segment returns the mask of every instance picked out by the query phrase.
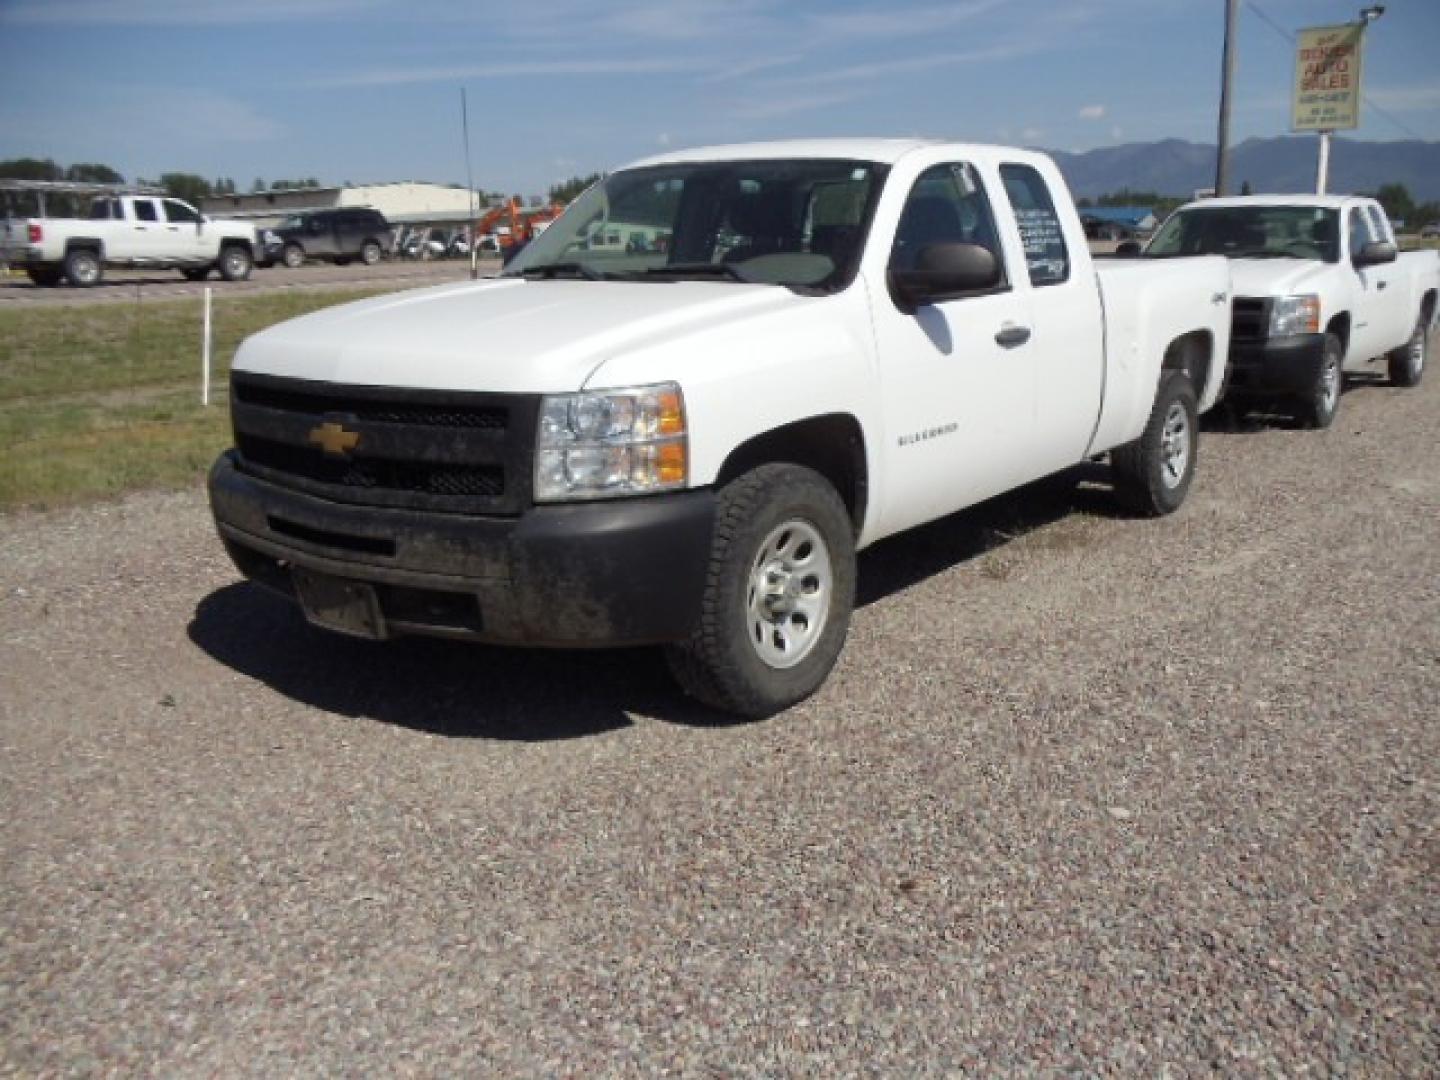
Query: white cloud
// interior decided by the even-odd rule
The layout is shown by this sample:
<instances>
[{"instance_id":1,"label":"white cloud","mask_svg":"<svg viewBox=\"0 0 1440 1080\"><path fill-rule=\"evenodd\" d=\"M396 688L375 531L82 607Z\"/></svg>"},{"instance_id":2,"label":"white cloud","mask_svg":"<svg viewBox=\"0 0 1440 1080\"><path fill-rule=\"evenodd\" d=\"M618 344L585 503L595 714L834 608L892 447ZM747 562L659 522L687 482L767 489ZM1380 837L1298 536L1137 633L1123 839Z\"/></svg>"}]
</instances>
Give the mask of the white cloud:
<instances>
[{"instance_id":1,"label":"white cloud","mask_svg":"<svg viewBox=\"0 0 1440 1080\"><path fill-rule=\"evenodd\" d=\"M1080 119L1093 120L1097 120L1103 118L1106 112L1106 107L1102 104L1095 104L1081 107L1077 114Z\"/></svg>"},{"instance_id":2,"label":"white cloud","mask_svg":"<svg viewBox=\"0 0 1440 1080\"><path fill-rule=\"evenodd\" d=\"M540 76L558 77L600 75L634 75L694 72L698 65L692 60L587 60L567 59L553 61L541 60L445 67L390 68L308 81L305 85L314 88L340 88L370 86L389 86L410 84Z\"/></svg>"}]
</instances>

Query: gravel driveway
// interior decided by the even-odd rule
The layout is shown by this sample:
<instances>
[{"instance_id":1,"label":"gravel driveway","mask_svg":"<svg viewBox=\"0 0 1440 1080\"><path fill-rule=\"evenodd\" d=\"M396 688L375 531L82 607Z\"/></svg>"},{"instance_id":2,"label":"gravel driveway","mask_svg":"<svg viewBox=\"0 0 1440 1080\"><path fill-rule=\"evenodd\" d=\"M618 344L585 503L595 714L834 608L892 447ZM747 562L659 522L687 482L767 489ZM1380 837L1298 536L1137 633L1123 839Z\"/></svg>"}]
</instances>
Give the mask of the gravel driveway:
<instances>
[{"instance_id":1,"label":"gravel driveway","mask_svg":"<svg viewBox=\"0 0 1440 1080\"><path fill-rule=\"evenodd\" d=\"M1440 1056L1440 901L1437 836L1440 687L1440 370L1416 391L1357 387L1324 434L1259 423L1207 433L1190 504L1160 523L1115 518L1093 468L882 545L861 560L862 603L841 666L819 697L767 723L722 725L677 697L654 653L522 653L421 641L378 646L314 632L283 604L238 581L211 532L201 491L145 495L95 508L0 518L0 1066L10 1073L572 1075L895 1075L1014 1072L1434 1075Z\"/></svg>"}]
</instances>

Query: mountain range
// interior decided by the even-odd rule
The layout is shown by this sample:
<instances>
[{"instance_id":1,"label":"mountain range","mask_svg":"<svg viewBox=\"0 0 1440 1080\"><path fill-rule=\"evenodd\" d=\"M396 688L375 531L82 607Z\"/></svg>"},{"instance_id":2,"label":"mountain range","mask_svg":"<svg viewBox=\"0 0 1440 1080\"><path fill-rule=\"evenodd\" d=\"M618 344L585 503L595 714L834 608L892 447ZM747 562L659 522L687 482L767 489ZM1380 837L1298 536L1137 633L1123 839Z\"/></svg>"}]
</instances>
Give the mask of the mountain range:
<instances>
[{"instance_id":1,"label":"mountain range","mask_svg":"<svg viewBox=\"0 0 1440 1080\"><path fill-rule=\"evenodd\" d=\"M1127 144L1080 153L1050 151L1077 197L1093 198L1124 189L1190 198L1196 190L1215 185L1216 145L1169 139L1154 142ZM1332 137L1328 190L1336 193L1373 192L1383 184L1402 183L1416 202L1440 200L1440 142L1414 141L1373 142L1354 140ZM1298 136L1266 139L1250 139L1231 147L1230 193L1237 193L1247 181L1253 193L1290 193L1314 191L1318 150L1318 136Z\"/></svg>"}]
</instances>

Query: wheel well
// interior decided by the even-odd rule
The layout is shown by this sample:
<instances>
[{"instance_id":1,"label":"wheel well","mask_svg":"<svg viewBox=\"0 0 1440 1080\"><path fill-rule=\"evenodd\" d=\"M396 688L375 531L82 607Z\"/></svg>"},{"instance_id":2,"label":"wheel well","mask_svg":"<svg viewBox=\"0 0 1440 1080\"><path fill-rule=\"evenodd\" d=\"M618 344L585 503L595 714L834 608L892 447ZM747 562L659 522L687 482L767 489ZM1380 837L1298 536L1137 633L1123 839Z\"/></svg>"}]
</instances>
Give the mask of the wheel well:
<instances>
[{"instance_id":1,"label":"wheel well","mask_svg":"<svg viewBox=\"0 0 1440 1080\"><path fill-rule=\"evenodd\" d=\"M863 525L868 499L868 480L863 432L858 421L849 414L828 414L791 423L753 437L734 449L726 459L716 479L717 488L761 464L790 463L814 469L829 481L844 502L857 534Z\"/></svg>"},{"instance_id":2,"label":"wheel well","mask_svg":"<svg viewBox=\"0 0 1440 1080\"><path fill-rule=\"evenodd\" d=\"M1348 312L1341 312L1334 316L1326 326L1326 333L1335 335L1340 339L1342 350L1342 355L1348 351L1348 345L1351 326L1351 320Z\"/></svg>"},{"instance_id":3,"label":"wheel well","mask_svg":"<svg viewBox=\"0 0 1440 1080\"><path fill-rule=\"evenodd\" d=\"M99 239L91 238L71 238L66 242L65 251L67 256L74 250L85 250L93 252L98 257L103 258L103 244Z\"/></svg>"},{"instance_id":4,"label":"wheel well","mask_svg":"<svg viewBox=\"0 0 1440 1080\"><path fill-rule=\"evenodd\" d=\"M1162 370L1183 370L1189 378L1197 396L1203 396L1208 384L1214 349L1214 338L1208 331L1192 331L1172 341L1166 349L1162 363Z\"/></svg>"}]
</instances>

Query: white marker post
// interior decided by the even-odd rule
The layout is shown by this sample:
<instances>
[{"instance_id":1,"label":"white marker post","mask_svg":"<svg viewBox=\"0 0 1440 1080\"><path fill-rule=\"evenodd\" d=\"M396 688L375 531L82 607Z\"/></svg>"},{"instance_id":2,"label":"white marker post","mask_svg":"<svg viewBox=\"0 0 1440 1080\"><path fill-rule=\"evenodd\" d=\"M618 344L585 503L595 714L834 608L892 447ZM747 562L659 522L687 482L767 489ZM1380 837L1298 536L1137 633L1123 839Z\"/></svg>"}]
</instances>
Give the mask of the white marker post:
<instances>
[{"instance_id":1,"label":"white marker post","mask_svg":"<svg viewBox=\"0 0 1440 1080\"><path fill-rule=\"evenodd\" d=\"M202 405L208 406L210 402L211 360L212 348L212 323L211 316L212 288L207 286L204 290L203 308L202 373Z\"/></svg>"}]
</instances>

